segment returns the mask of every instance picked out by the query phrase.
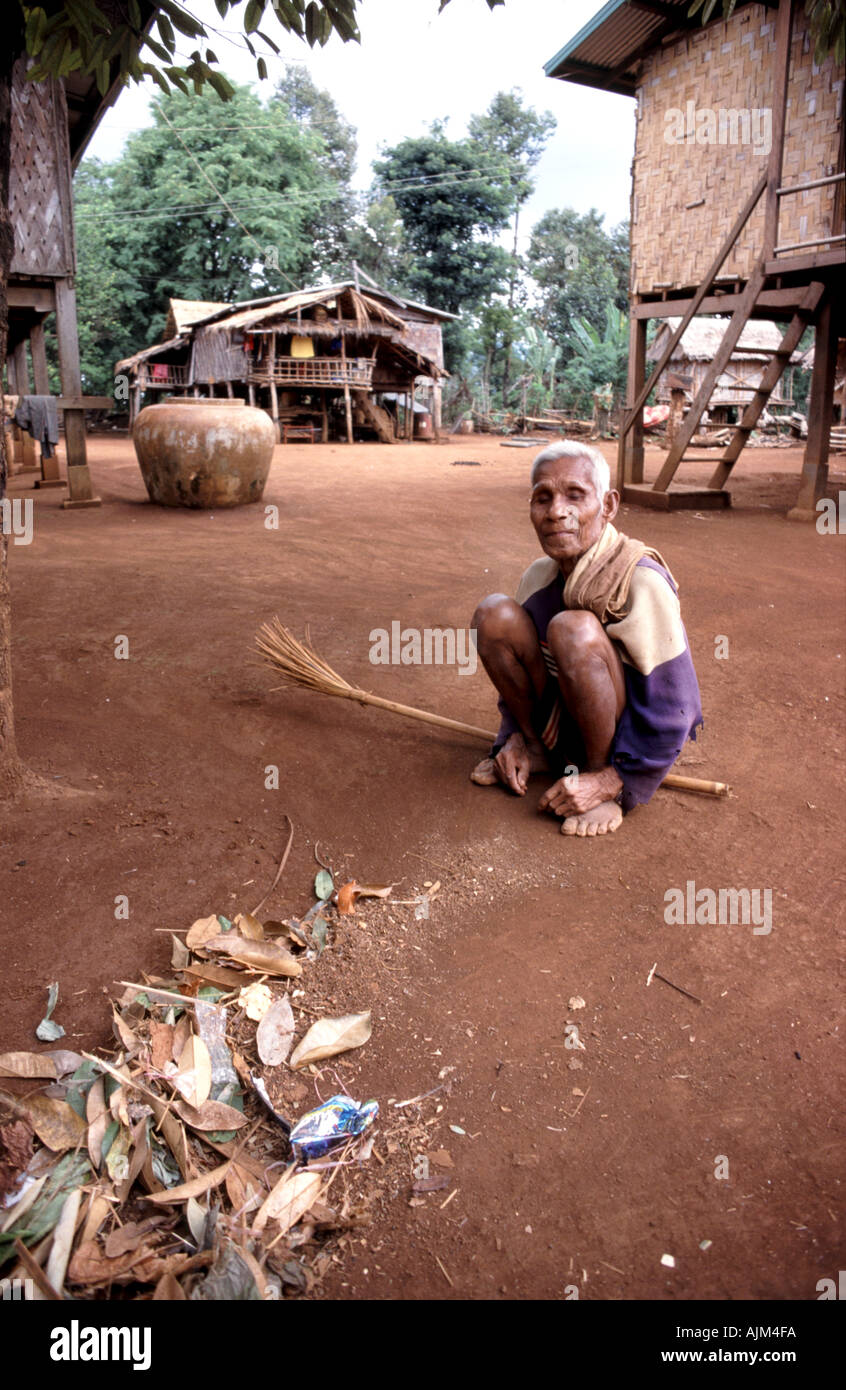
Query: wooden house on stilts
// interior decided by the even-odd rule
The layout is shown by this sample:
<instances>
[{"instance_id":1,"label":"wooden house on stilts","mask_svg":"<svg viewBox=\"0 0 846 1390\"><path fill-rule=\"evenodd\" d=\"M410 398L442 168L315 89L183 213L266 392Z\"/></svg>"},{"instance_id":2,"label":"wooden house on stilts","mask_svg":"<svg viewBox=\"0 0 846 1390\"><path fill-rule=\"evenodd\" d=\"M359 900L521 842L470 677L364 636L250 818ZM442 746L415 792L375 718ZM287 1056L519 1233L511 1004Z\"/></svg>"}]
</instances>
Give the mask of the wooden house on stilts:
<instances>
[{"instance_id":1,"label":"wooden house on stilts","mask_svg":"<svg viewBox=\"0 0 846 1390\"><path fill-rule=\"evenodd\" d=\"M133 419L143 393L173 390L200 395L221 393L246 399L271 414L280 440L344 438L352 443L356 431L369 433L385 443L413 436L415 391L424 385L436 429L439 424L441 382L444 376L441 322L454 316L389 294L378 287L346 282L330 286L300 290L227 306L208 306L213 311L182 326L181 332L116 364L116 373L129 373ZM167 328L180 327L172 315Z\"/></svg>"},{"instance_id":2,"label":"wooden house on stilts","mask_svg":"<svg viewBox=\"0 0 846 1390\"><path fill-rule=\"evenodd\" d=\"M794 519L816 519L816 503L826 490L837 338L844 336L844 162L843 73L832 55L817 66L803 5L796 0L739 1L731 17L701 25L701 16L689 16L689 0L612 0L545 66L548 76L631 96L637 101L631 209L630 349L627 399L620 432L617 484L625 500L659 508L727 506L731 498L724 484L807 328L813 326L815 342L807 443ZM705 460L688 452L715 389L750 319L778 320L782 332L705 489L673 482L681 465ZM652 486L644 482L643 407L695 315L725 315L721 340ZM678 321L646 380L646 338L649 319Z\"/></svg>"}]
</instances>

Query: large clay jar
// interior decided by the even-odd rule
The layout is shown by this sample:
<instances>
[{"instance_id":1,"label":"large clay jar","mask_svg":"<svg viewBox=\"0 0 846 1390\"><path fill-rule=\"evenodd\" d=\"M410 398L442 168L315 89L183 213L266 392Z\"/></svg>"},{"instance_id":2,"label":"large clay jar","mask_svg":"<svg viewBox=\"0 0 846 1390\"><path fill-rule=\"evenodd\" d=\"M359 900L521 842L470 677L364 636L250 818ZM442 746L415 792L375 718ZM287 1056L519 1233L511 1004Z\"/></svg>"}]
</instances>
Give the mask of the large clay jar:
<instances>
[{"instance_id":1,"label":"large clay jar","mask_svg":"<svg viewBox=\"0 0 846 1390\"><path fill-rule=\"evenodd\" d=\"M224 508L260 501L268 475L276 437L272 421L264 412L236 399L208 399L183 397L144 407L138 416L133 429L133 441L141 472L151 501L164 506L182 506L192 508Z\"/></svg>"}]
</instances>

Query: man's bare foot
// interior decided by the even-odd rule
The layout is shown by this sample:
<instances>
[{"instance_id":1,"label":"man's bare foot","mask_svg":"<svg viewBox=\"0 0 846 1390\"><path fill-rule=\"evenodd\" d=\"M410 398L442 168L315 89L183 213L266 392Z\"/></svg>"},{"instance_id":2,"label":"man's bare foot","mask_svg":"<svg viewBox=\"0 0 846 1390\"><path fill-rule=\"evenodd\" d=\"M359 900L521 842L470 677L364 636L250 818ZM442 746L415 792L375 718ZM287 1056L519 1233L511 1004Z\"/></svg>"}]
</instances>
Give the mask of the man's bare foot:
<instances>
[{"instance_id":1,"label":"man's bare foot","mask_svg":"<svg viewBox=\"0 0 846 1390\"><path fill-rule=\"evenodd\" d=\"M502 780L498 775L493 757L488 756L480 761L470 774L470 780L478 785L487 786L499 784ZM529 760L529 773L548 771L548 764L542 743L538 740L531 743L524 741Z\"/></svg>"},{"instance_id":2,"label":"man's bare foot","mask_svg":"<svg viewBox=\"0 0 846 1390\"><path fill-rule=\"evenodd\" d=\"M567 835L577 835L581 837L600 835L613 832L618 828L623 818L622 810L616 801L610 800L601 803L589 811L566 817L561 827L561 833Z\"/></svg>"}]
</instances>

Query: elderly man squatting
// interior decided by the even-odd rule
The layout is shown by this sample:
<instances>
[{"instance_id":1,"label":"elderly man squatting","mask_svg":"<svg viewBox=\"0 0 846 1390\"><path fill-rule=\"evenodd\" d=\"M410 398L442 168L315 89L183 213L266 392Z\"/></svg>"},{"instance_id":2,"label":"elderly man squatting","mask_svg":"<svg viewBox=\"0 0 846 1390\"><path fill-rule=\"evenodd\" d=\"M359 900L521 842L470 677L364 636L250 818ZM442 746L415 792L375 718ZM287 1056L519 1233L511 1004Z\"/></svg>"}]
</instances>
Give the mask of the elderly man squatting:
<instances>
[{"instance_id":1,"label":"elderly man squatting","mask_svg":"<svg viewBox=\"0 0 846 1390\"><path fill-rule=\"evenodd\" d=\"M498 783L523 796L532 772L550 772L558 778L542 797L538 807L563 818L562 833L591 836L617 830L624 814L650 798L702 721L699 691L672 575L659 552L618 532L612 523L621 498L610 486L609 467L599 451L578 442L563 441L546 448L533 460L529 514L546 558L537 559L523 574L515 598L495 593L482 601L473 618L479 654L498 693L502 723L490 755L470 775L480 786Z\"/></svg>"}]
</instances>

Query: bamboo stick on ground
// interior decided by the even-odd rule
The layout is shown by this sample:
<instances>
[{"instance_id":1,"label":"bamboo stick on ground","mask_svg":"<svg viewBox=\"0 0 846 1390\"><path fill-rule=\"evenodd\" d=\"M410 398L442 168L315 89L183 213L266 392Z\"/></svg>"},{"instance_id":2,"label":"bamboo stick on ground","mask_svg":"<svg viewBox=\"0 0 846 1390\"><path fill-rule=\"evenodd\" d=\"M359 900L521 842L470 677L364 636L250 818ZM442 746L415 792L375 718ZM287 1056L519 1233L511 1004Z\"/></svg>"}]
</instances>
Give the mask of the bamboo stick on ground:
<instances>
[{"instance_id":1,"label":"bamboo stick on ground","mask_svg":"<svg viewBox=\"0 0 846 1390\"><path fill-rule=\"evenodd\" d=\"M433 725L466 734L492 744L495 738L494 732L377 696L351 685L322 659L310 645L308 634L305 641L301 642L275 617L271 623L263 624L256 638L258 649L267 661L285 677L286 683L383 709ZM661 783L662 787L725 797L730 789L728 784L669 773Z\"/></svg>"}]
</instances>

